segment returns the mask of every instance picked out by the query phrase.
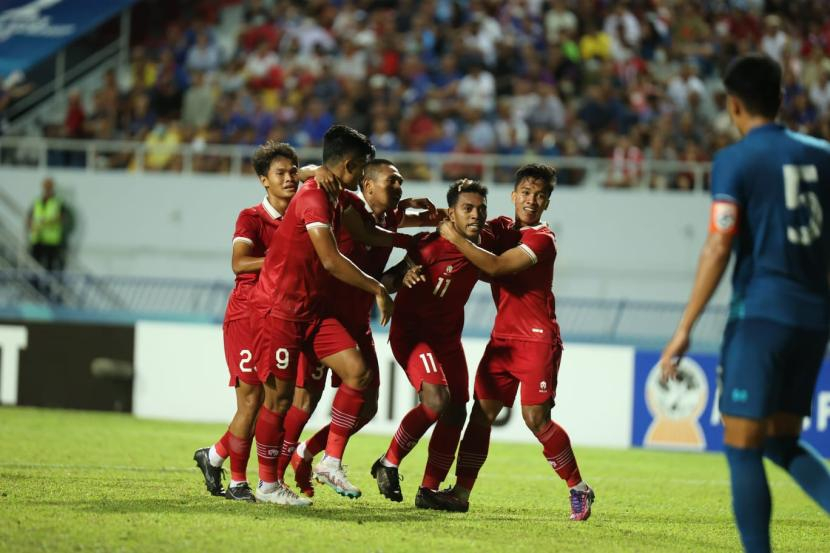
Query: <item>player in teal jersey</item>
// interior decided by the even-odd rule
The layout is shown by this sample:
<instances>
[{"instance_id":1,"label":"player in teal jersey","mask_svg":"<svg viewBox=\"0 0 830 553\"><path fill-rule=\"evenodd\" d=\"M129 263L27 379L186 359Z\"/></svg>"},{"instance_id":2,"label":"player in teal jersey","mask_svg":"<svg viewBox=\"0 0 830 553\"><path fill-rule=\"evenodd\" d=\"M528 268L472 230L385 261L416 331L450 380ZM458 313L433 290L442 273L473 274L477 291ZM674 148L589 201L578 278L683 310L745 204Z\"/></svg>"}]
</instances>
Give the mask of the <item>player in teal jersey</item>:
<instances>
[{"instance_id":1,"label":"player in teal jersey","mask_svg":"<svg viewBox=\"0 0 830 553\"><path fill-rule=\"evenodd\" d=\"M830 512L830 475L822 458L807 444L799 440L803 417L809 416L819 368L826 352L830 319L830 291L828 287L828 265L830 261L830 220L823 215L830 210L830 143L789 131L774 122L781 103L781 67L767 56L747 55L734 60L725 73L728 114L744 138L715 155L712 172L712 204L709 234L702 251L691 296L677 329L662 354L663 379L677 378L677 362L689 347L691 330L720 281L734 250L736 260L732 282L733 296L721 354L722 375L720 405L724 426L724 446L730 470L734 515L746 552L770 552L771 499L762 457L766 457L780 466L826 511Z\"/></svg>"}]
</instances>

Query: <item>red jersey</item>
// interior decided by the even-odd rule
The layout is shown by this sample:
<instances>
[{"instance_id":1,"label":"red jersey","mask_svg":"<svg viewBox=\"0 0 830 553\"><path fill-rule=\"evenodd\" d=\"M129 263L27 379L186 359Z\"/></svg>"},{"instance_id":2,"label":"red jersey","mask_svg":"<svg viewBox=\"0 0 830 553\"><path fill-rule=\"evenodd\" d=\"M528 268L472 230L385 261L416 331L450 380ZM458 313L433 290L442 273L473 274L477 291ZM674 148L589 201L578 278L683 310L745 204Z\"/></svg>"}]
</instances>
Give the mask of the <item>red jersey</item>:
<instances>
[{"instance_id":1,"label":"red jersey","mask_svg":"<svg viewBox=\"0 0 830 553\"><path fill-rule=\"evenodd\" d=\"M360 289L334 278L328 290L331 305L338 319L349 328L368 324L374 297ZM342 254L349 259L364 272L380 281L393 247L373 247L354 240L346 228L341 226L337 236L338 247ZM353 192L344 191L342 198L344 211L350 207L356 211L367 225L375 225L391 232L397 231L403 213L393 209L387 210L378 221L362 198Z\"/></svg>"},{"instance_id":2,"label":"red jersey","mask_svg":"<svg viewBox=\"0 0 830 553\"><path fill-rule=\"evenodd\" d=\"M561 341L555 310L555 298L552 290L554 266L557 253L555 236L546 223L517 229L513 220L507 217L500 217L490 221L489 225L497 240L497 254L518 246L533 260L535 264L521 272L493 279L491 284L493 296L497 307L497 312L492 337L557 344Z\"/></svg>"},{"instance_id":3,"label":"red jersey","mask_svg":"<svg viewBox=\"0 0 830 553\"><path fill-rule=\"evenodd\" d=\"M238 216L233 237L233 243L240 241L252 245L251 257L264 257L273 235L282 221L282 215L268 202L267 197L260 204L242 210ZM249 297L257 281L259 272L237 273L234 288L230 294L225 315L225 322L249 317L248 304Z\"/></svg>"},{"instance_id":4,"label":"red jersey","mask_svg":"<svg viewBox=\"0 0 830 553\"><path fill-rule=\"evenodd\" d=\"M413 264L422 266L426 282L419 283L412 288L401 288L396 295L391 334L401 329L405 332L415 331L433 336L440 342L460 340L464 322L464 307L479 277L479 270L461 254L457 248L436 232L416 234L417 244L408 250L407 259ZM482 233L482 248L491 249L493 245L492 235L486 231Z\"/></svg>"},{"instance_id":5,"label":"red jersey","mask_svg":"<svg viewBox=\"0 0 830 553\"><path fill-rule=\"evenodd\" d=\"M323 266L307 233L310 228L331 228L336 237L340 227L341 198L331 198L312 178L305 183L290 202L279 228L273 236L253 297L256 309L271 310L272 315L291 321L310 321L318 316L325 290L333 278Z\"/></svg>"}]
</instances>

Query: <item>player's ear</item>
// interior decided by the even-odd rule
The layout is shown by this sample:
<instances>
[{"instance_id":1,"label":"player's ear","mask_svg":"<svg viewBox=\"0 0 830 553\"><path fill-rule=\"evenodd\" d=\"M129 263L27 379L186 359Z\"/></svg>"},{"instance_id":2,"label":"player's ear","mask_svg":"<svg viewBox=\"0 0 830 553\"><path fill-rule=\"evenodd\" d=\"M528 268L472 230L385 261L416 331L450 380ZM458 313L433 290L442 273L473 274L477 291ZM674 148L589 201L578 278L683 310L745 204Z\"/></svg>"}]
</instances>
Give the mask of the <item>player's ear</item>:
<instances>
[{"instance_id":1,"label":"player's ear","mask_svg":"<svg viewBox=\"0 0 830 553\"><path fill-rule=\"evenodd\" d=\"M258 175L258 177L263 187L267 189L269 185L267 178L267 176L263 175Z\"/></svg>"}]
</instances>

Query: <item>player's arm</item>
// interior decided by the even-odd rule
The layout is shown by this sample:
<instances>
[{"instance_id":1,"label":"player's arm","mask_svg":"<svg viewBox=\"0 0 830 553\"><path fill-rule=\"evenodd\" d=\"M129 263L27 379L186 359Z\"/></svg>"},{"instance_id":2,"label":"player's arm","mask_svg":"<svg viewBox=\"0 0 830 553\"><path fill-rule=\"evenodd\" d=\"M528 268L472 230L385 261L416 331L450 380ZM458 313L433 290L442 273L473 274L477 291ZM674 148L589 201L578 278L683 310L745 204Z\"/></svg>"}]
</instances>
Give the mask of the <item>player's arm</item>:
<instances>
[{"instance_id":1,"label":"player's arm","mask_svg":"<svg viewBox=\"0 0 830 553\"><path fill-rule=\"evenodd\" d=\"M393 307L392 301L385 287L375 279L365 274L338 250L336 240L329 226L322 225L307 229L313 246L325 269L338 279L350 285L358 288L374 296L381 313L381 324L385 325L390 319Z\"/></svg>"},{"instance_id":2,"label":"player's arm","mask_svg":"<svg viewBox=\"0 0 830 553\"><path fill-rule=\"evenodd\" d=\"M690 336L694 325L702 313L715 291L729 262L734 237L738 229L738 206L733 202L715 201L712 205L712 213L709 233L699 257L695 278L689 300L673 336L665 348L661 356L662 376L664 380L675 377L677 373L677 360L685 354L690 344Z\"/></svg>"},{"instance_id":3,"label":"player's arm","mask_svg":"<svg viewBox=\"0 0 830 553\"><path fill-rule=\"evenodd\" d=\"M425 282L426 279L422 272L422 266L414 264L408 257L388 270L382 275L381 282L390 293L395 293L403 286L411 288L420 282Z\"/></svg>"},{"instance_id":4,"label":"player's arm","mask_svg":"<svg viewBox=\"0 0 830 553\"><path fill-rule=\"evenodd\" d=\"M436 226L441 221L447 218L447 209L437 209L432 202L427 198L407 198L400 201L398 205L398 211L402 214L398 226L399 228L418 227L427 227ZM405 211L409 208L419 209L423 210L416 214L409 214Z\"/></svg>"},{"instance_id":5,"label":"player's arm","mask_svg":"<svg viewBox=\"0 0 830 553\"><path fill-rule=\"evenodd\" d=\"M373 247L392 247L407 248L411 243L412 237L409 235L395 232L391 232L372 224L367 223L353 207L349 206L342 212L342 222L354 240Z\"/></svg>"},{"instance_id":6,"label":"player's arm","mask_svg":"<svg viewBox=\"0 0 830 553\"><path fill-rule=\"evenodd\" d=\"M439 228L442 236L456 246L462 254L482 272L491 277L495 277L520 272L534 265L537 260L536 254L528 247L522 244L506 251L500 255L496 255L475 245L459 233L449 221L444 221Z\"/></svg>"},{"instance_id":7,"label":"player's arm","mask_svg":"<svg viewBox=\"0 0 830 553\"><path fill-rule=\"evenodd\" d=\"M235 239L233 243L232 256L232 269L234 274L247 273L252 273L260 271L264 262L265 257L260 257L252 256L253 250L253 244L246 239Z\"/></svg>"}]
</instances>

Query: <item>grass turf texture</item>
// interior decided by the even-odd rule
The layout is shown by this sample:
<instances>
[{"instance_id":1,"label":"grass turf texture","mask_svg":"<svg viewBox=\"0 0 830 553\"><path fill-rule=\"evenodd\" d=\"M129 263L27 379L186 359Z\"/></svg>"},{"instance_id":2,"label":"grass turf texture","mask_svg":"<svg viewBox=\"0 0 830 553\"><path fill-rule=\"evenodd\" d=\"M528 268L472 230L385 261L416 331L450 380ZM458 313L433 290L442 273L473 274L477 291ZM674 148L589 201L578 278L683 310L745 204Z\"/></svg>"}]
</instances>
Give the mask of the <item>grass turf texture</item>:
<instances>
[{"instance_id":1,"label":"grass turf texture","mask_svg":"<svg viewBox=\"0 0 830 553\"><path fill-rule=\"evenodd\" d=\"M597 491L598 500L589 522L570 523L567 491L534 445L493 444L467 515L418 510L413 503L425 461L426 441L422 442L402 465L404 502L396 505L380 497L368 469L385 449L389 439L359 434L346 452L352 481L361 487L365 496L349 501L318 485L314 507L301 510L263 504L241 504L209 496L191 458L194 449L212 443L224 430L224 426L137 420L126 415L0 407L0 551L238 551L472 551L479 552L608 551L736 551L740 547L730 513L728 477L724 460L718 455L576 448L582 473ZM776 468L768 467L774 501L773 544L777 552L830 550L830 527L827 516ZM250 462L249 475L255 483L256 457Z\"/></svg>"}]
</instances>

